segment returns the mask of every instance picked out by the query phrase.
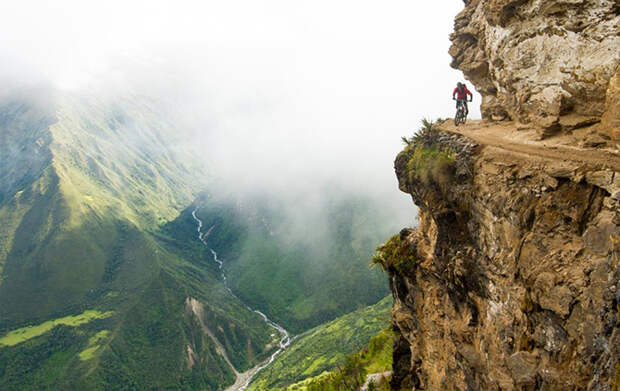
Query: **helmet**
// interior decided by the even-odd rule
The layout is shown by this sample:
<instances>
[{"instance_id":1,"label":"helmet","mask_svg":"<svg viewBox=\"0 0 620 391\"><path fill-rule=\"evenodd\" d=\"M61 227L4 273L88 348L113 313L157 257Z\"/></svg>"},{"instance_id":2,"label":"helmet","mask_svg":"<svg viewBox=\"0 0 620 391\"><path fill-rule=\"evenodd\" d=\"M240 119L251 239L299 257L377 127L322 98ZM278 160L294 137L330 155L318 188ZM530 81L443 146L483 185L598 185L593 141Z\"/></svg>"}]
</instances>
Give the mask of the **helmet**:
<instances>
[{"instance_id":1,"label":"helmet","mask_svg":"<svg viewBox=\"0 0 620 391\"><path fill-rule=\"evenodd\" d=\"M457 82L457 86L459 87L463 87L465 85L463 83L459 82Z\"/></svg>"}]
</instances>

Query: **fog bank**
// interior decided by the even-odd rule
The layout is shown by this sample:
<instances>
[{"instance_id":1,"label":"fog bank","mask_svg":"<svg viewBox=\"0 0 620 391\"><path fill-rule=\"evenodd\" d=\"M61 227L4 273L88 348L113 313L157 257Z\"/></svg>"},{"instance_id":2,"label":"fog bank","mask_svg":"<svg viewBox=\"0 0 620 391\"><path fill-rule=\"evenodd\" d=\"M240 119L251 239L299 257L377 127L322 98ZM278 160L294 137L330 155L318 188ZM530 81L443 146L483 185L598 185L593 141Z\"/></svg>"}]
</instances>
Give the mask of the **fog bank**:
<instances>
[{"instance_id":1,"label":"fog bank","mask_svg":"<svg viewBox=\"0 0 620 391\"><path fill-rule=\"evenodd\" d=\"M271 191L275 194L306 193L330 183L358 192L369 192L386 199L386 205L412 209L410 200L398 191L392 161L401 148L400 137L411 135L422 118L452 117L454 109L451 93L456 81L463 80L460 73L449 69L448 38L456 14L462 7L462 2L360 1L251 1L203 2L141 1L129 2L39 1L29 0L0 6L0 61L6 65L0 73L2 91L17 83L49 83L59 89L108 95L131 94L154 97L183 129L192 130L187 143L199 149L211 173L237 192ZM478 116L479 95L475 95L473 115Z\"/></svg>"}]
</instances>

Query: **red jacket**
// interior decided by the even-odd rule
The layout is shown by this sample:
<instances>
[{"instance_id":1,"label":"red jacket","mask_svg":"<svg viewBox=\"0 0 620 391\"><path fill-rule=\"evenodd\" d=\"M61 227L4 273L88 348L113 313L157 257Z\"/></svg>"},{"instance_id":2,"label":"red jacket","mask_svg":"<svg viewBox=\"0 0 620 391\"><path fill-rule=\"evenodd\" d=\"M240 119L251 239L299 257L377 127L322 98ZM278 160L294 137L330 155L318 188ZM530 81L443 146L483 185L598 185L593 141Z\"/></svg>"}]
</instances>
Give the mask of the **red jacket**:
<instances>
[{"instance_id":1,"label":"red jacket","mask_svg":"<svg viewBox=\"0 0 620 391\"><path fill-rule=\"evenodd\" d=\"M457 99L461 100L462 99L467 99L467 95L472 96L472 93L468 90L466 86L462 87L463 88L456 87L453 92L453 98L456 93L457 95Z\"/></svg>"}]
</instances>

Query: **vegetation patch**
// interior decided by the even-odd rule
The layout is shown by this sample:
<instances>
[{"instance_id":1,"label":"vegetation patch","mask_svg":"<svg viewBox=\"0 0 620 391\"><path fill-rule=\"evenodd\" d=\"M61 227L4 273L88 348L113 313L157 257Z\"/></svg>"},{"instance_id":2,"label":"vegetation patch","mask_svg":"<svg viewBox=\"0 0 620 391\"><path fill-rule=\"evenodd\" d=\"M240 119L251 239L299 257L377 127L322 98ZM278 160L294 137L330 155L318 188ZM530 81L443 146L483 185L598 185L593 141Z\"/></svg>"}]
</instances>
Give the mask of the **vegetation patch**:
<instances>
[{"instance_id":1,"label":"vegetation patch","mask_svg":"<svg viewBox=\"0 0 620 391\"><path fill-rule=\"evenodd\" d=\"M427 146L422 145L415 148L408 163L408 167L410 179L416 179L426 185L434 184L442 185L448 182L451 177L451 170L455 161L455 157L453 152L447 148L441 149L437 145Z\"/></svg>"},{"instance_id":2,"label":"vegetation patch","mask_svg":"<svg viewBox=\"0 0 620 391\"><path fill-rule=\"evenodd\" d=\"M56 326L61 325L76 327L88 323L93 320L106 318L111 316L115 313L111 311L106 312L102 312L95 310L87 310L81 314L73 316L69 316L48 321L37 325L24 327L11 331L1 338L0 339L0 347L5 346L13 346L43 334L51 330Z\"/></svg>"},{"instance_id":3,"label":"vegetation patch","mask_svg":"<svg viewBox=\"0 0 620 391\"><path fill-rule=\"evenodd\" d=\"M393 331L389 328L383 330L370 340L367 350L361 352L361 358L366 364L366 370L370 373L376 373L390 370L392 366L392 357L394 337L395 337Z\"/></svg>"},{"instance_id":4,"label":"vegetation patch","mask_svg":"<svg viewBox=\"0 0 620 391\"><path fill-rule=\"evenodd\" d=\"M96 345L89 347L79 353L79 356L80 360L85 361L94 358L94 353L99 349L100 345Z\"/></svg>"},{"instance_id":5,"label":"vegetation patch","mask_svg":"<svg viewBox=\"0 0 620 391\"><path fill-rule=\"evenodd\" d=\"M361 349L364 367L373 372L381 372L381 368L391 368L392 342L391 337L376 338L377 335L387 336L383 330L390 325L389 319L393 300L390 295L374 305L343 316L329 323L316 327L294 341L292 345L267 368L258 375L249 387L249 391L306 390L309 383L315 383L323 377L328 377L332 375L333 371L344 366L349 355L358 355ZM311 379L304 383L303 379Z\"/></svg>"},{"instance_id":6,"label":"vegetation patch","mask_svg":"<svg viewBox=\"0 0 620 391\"><path fill-rule=\"evenodd\" d=\"M360 351L346 357L342 363L338 365L336 369L330 372L324 372L317 376L292 385L287 388L287 391L299 390L300 391L326 391L349 390L358 390L365 382L368 375L390 371L392 367L392 349L394 337L393 332L388 328L380 332L370 340L369 344ZM369 384L368 390L389 390L389 384L384 381L381 385Z\"/></svg>"},{"instance_id":7,"label":"vegetation patch","mask_svg":"<svg viewBox=\"0 0 620 391\"><path fill-rule=\"evenodd\" d=\"M291 385L287 387L286 391L306 391L309 385L328 378L331 374L332 373L326 371L317 376L310 378L305 379L297 383Z\"/></svg>"},{"instance_id":8,"label":"vegetation patch","mask_svg":"<svg viewBox=\"0 0 620 391\"><path fill-rule=\"evenodd\" d=\"M426 185L435 184L441 186L449 182L451 177L455 162L455 152L447 147L439 147L437 140L437 132L434 125L443 121L439 120L435 122L424 119L422 125L414 135L410 139L403 137L402 139L406 146L405 151L409 156L407 168L409 175L409 180L413 182L420 182Z\"/></svg>"},{"instance_id":9,"label":"vegetation patch","mask_svg":"<svg viewBox=\"0 0 620 391\"><path fill-rule=\"evenodd\" d=\"M317 370L317 368L326 361L326 357L319 357L312 361L312 363L308 367L303 373L305 375L310 375Z\"/></svg>"},{"instance_id":10,"label":"vegetation patch","mask_svg":"<svg viewBox=\"0 0 620 391\"><path fill-rule=\"evenodd\" d=\"M95 335L89 339L88 347L78 354L81 361L85 361L93 358L95 352L101 347L101 342L107 338L110 332L109 330L102 330Z\"/></svg>"},{"instance_id":11,"label":"vegetation patch","mask_svg":"<svg viewBox=\"0 0 620 391\"><path fill-rule=\"evenodd\" d=\"M413 268L416 263L416 259L414 250L411 245L406 239L406 235L400 233L390 238L387 242L378 248L372 262L376 265L380 265L385 272L390 267L392 267L402 274L407 274Z\"/></svg>"}]
</instances>

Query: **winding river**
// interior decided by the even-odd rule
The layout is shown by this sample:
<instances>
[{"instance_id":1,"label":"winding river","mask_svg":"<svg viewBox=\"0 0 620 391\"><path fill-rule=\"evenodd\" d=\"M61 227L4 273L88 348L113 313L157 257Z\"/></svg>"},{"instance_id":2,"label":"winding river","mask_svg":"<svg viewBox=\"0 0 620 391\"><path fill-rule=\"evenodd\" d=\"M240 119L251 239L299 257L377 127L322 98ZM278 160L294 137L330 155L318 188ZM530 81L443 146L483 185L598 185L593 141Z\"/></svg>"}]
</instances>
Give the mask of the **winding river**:
<instances>
[{"instance_id":1,"label":"winding river","mask_svg":"<svg viewBox=\"0 0 620 391\"><path fill-rule=\"evenodd\" d=\"M271 364L279 354L283 352L290 344L292 340L286 329L269 319L265 314L258 310L252 308L244 303L247 308L261 316L267 325L275 330L280 334L281 338L279 342L279 348L271 355L269 359L259 364L245 372L240 373L231 365L233 370L236 375L236 382L224 391L241 391L246 389L254 376ZM198 234L198 238L212 254L213 260L217 265L221 273L223 283L229 293L243 303L232 291L229 287L223 266L223 261L218 258L217 253L207 244L207 238L213 228L212 226L206 233L202 233L203 223L196 215L198 207L192 211L192 216L198 225L197 230ZM226 361L231 362L227 359Z\"/></svg>"}]
</instances>

